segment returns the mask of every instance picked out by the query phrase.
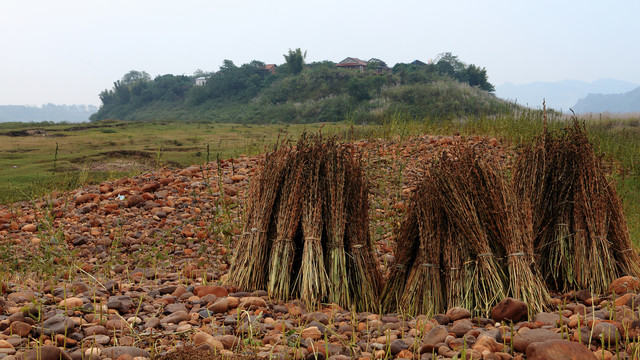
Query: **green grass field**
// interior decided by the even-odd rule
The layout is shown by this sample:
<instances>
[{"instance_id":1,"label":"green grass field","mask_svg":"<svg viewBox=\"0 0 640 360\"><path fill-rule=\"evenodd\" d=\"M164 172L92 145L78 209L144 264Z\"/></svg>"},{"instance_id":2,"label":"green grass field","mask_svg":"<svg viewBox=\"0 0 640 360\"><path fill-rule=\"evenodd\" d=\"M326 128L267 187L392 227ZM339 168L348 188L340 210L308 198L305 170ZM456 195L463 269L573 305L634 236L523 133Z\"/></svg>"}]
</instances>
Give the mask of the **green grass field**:
<instances>
[{"instance_id":1,"label":"green grass field","mask_svg":"<svg viewBox=\"0 0 640 360\"><path fill-rule=\"evenodd\" d=\"M330 124L294 125L243 125L164 122L127 122L108 121L88 124L0 124L0 203L7 203L39 197L53 190L69 190L88 182L92 183L135 174L163 166L180 167L244 155L256 154L264 151L280 139L297 137L304 131L314 132L322 128L329 132L339 131L347 126Z\"/></svg>"},{"instance_id":2,"label":"green grass field","mask_svg":"<svg viewBox=\"0 0 640 360\"><path fill-rule=\"evenodd\" d=\"M511 116L434 122L416 122L399 115L388 119L381 125L355 126L348 123L336 123L289 125L255 125L167 122L131 122L109 121L86 124L40 124L0 123L0 203L5 204L17 201L34 199L55 190L60 191L74 189L84 184L133 175L163 166L180 167L228 158L261 153L273 146L280 138L296 139L303 131L314 132L321 130L325 135L337 134L343 137L366 138L381 138L404 137L422 133L441 134L470 134L487 135L508 140L515 145L527 143L542 130L542 113L530 111ZM610 169L624 203L632 239L640 243L640 173L640 117L625 116L617 118L585 118L584 120L597 151L604 155L604 161ZM548 119L550 129L561 129L566 123L565 119L555 116ZM8 136L21 131L31 135L25 136Z\"/></svg>"}]
</instances>

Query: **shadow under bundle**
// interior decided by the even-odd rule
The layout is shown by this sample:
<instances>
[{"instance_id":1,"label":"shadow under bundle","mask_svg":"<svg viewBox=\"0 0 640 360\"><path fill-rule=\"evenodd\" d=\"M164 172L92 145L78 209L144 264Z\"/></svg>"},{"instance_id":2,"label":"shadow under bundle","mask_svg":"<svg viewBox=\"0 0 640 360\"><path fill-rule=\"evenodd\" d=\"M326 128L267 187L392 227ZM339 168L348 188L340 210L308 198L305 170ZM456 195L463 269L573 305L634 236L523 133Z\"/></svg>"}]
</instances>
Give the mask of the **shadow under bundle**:
<instances>
[{"instance_id":1,"label":"shadow under bundle","mask_svg":"<svg viewBox=\"0 0 640 360\"><path fill-rule=\"evenodd\" d=\"M247 200L246 219L242 236L237 246L230 271L229 282L243 289L250 290L266 289L271 297L286 300L294 296L311 305L326 301L333 302L345 307L355 306L358 311L377 311L382 278L376 262L369 232L368 206L368 190L360 159L353 148L345 144L339 144L335 139L323 140L321 136L303 135L294 147L285 147L267 155L262 172L252 184Z\"/></svg>"},{"instance_id":2,"label":"shadow under bundle","mask_svg":"<svg viewBox=\"0 0 640 360\"><path fill-rule=\"evenodd\" d=\"M548 304L549 295L533 259L531 226L526 207L520 205L512 189L503 177L500 165L495 161L483 158L480 152L468 146L442 153L441 158L427 169L426 175L413 195L406 220L401 226L396 235L395 263L391 266L390 274L383 295L383 306L388 310L401 309L410 313L432 315L457 306L466 308L478 314L487 314L493 306L505 296L511 296L527 302L531 312L540 311Z\"/></svg>"},{"instance_id":3,"label":"shadow under bundle","mask_svg":"<svg viewBox=\"0 0 640 360\"><path fill-rule=\"evenodd\" d=\"M533 218L534 248L539 256L537 261L550 287L559 291L586 289L596 293L602 293L608 290L609 283L620 275L640 276L640 259L630 240L624 213L613 182L607 179L601 158L595 152L584 126L574 119L572 124L553 134L546 129L529 147L524 148L515 166L514 185L519 197L531 201Z\"/></svg>"}]
</instances>

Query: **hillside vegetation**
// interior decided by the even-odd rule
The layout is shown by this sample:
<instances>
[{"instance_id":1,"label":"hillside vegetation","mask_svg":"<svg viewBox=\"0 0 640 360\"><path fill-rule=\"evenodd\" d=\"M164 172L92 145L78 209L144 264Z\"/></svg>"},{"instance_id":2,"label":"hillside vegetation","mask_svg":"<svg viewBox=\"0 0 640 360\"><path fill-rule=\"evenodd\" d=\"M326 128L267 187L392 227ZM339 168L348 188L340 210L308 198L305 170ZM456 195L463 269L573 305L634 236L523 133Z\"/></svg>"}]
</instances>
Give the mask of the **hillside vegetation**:
<instances>
[{"instance_id":1,"label":"hillside vegetation","mask_svg":"<svg viewBox=\"0 0 640 360\"><path fill-rule=\"evenodd\" d=\"M192 76L166 74L152 79L145 71L131 71L115 82L112 89L104 90L100 95L102 105L97 113L90 117L92 121L108 119L131 120L171 120L246 123L297 123L330 122L348 120L358 123L378 123L387 116L400 113L419 120L491 115L510 112L515 106L493 96L494 86L488 82L486 70L475 65L467 65L449 53L442 54L432 63L413 62L409 64L399 63L390 70L383 61L372 59L363 70L341 68L328 61L305 64L300 48L285 55L286 62L276 68L275 72L268 71L263 62L255 61L239 66L227 59L216 73L197 72ZM194 80L199 77L207 79L204 86L197 86Z\"/></svg>"}]
</instances>

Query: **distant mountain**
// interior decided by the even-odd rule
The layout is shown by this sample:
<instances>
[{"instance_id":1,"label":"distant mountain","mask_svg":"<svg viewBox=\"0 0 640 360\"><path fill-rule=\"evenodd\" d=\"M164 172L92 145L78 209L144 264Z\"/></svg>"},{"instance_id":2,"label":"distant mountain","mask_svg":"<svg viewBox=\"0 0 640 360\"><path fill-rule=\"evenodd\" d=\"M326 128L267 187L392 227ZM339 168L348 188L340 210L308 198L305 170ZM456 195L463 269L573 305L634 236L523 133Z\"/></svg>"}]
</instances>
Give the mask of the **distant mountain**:
<instances>
[{"instance_id":1,"label":"distant mountain","mask_svg":"<svg viewBox=\"0 0 640 360\"><path fill-rule=\"evenodd\" d=\"M593 82L587 82L575 80L566 80L555 82L537 82L520 85L515 85L508 82L496 87L496 95L502 98L515 101L519 104L534 108L541 108L543 99L545 99L547 107L566 112L580 99L592 93L607 94L627 92L636 88L640 85L625 81L610 79L600 79Z\"/></svg>"},{"instance_id":2,"label":"distant mountain","mask_svg":"<svg viewBox=\"0 0 640 360\"><path fill-rule=\"evenodd\" d=\"M64 105L46 104L39 107L35 106L15 105L0 105L0 122L41 122L45 121L58 122L87 122L90 115L96 112L99 109L93 105Z\"/></svg>"},{"instance_id":3,"label":"distant mountain","mask_svg":"<svg viewBox=\"0 0 640 360\"><path fill-rule=\"evenodd\" d=\"M640 112L640 86L634 90L620 94L589 94L585 97L581 99L573 106L573 110L577 113L596 112L612 112L616 113Z\"/></svg>"}]
</instances>

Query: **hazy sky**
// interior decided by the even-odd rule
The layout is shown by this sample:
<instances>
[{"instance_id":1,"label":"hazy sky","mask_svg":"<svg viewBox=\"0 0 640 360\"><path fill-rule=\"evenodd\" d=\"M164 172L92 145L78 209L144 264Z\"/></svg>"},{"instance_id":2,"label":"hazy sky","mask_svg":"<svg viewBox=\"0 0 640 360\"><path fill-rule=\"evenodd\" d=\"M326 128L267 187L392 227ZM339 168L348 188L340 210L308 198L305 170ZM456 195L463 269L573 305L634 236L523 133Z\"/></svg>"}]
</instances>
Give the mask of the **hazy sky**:
<instances>
[{"instance_id":1,"label":"hazy sky","mask_svg":"<svg viewBox=\"0 0 640 360\"><path fill-rule=\"evenodd\" d=\"M98 94L131 69L147 71L152 77L164 74L192 74L197 69L216 72L226 58L238 65L254 60L280 64L284 62L283 54L298 47L307 51L307 62L326 60L337 62L349 56L367 59L374 57L384 60L391 66L398 62L425 61L442 52L452 52L464 62L486 67L490 82L497 86L505 82L523 83L569 79L591 81L601 78L611 78L640 83L640 1L495 0L383 1L320 1L282 0L260 1L238 0L216 1L184 0L78 0L0 0L0 104L100 104Z\"/></svg>"}]
</instances>

